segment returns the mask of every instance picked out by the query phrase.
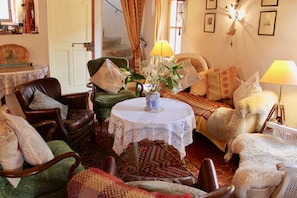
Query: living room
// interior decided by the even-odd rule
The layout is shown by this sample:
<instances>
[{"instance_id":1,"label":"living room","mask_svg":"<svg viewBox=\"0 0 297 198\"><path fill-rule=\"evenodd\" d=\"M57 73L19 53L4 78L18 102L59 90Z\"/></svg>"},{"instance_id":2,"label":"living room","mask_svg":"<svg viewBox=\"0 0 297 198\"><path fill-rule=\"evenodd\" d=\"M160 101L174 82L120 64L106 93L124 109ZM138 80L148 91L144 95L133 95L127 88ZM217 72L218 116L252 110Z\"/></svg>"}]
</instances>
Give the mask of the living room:
<instances>
[{"instance_id":1,"label":"living room","mask_svg":"<svg viewBox=\"0 0 297 198\"><path fill-rule=\"evenodd\" d=\"M276 6L261 6L260 0L238 1L238 5L245 13L244 18L239 21L235 21L229 18L226 6L229 7L237 1L225 0L217 0L217 4L216 9L206 10L206 0L186 0L184 3L184 16L181 53L193 53L201 55L205 58L209 66L218 69L222 69L231 66L236 66L238 75L240 79L246 80L258 70L260 78L270 66L274 60L291 60L296 61L297 57L293 50L293 46L297 43L296 33L297 29L292 26L296 17L296 12L297 2L290 0L284 1L280 0L276 1L272 0L268 2L278 2ZM0 44L18 44L27 48L30 54L30 61L38 65L49 65L49 51L47 17L47 5L46 1L39 1L39 12L40 28L38 34L28 35L0 35ZM286 124L297 129L297 122L294 116L297 109L295 104L296 92L296 86L288 85L283 85L282 100L286 108ZM258 35L259 21L261 11L277 11L275 26L273 35ZM149 45L144 50L144 58L148 60L150 51L153 47L152 24L153 18L150 11L145 14L143 36ZM215 25L213 34L204 31L204 22L206 13L215 13ZM273 90L278 96L279 92L279 85L262 83L261 85L264 90ZM146 1L146 5L148 10L152 9L152 1ZM102 7L103 0L96 1L96 6ZM226 34L236 28L236 32L234 35ZM96 51L101 52L100 40L96 42L100 44L95 47L100 49Z\"/></svg>"},{"instance_id":2,"label":"living room","mask_svg":"<svg viewBox=\"0 0 297 198\"><path fill-rule=\"evenodd\" d=\"M275 60L296 60L296 54L293 48L297 42L296 33L297 29L292 26L296 15L295 0L279 1L278 6L262 7L258 0L243 1L239 1L240 8L245 12L244 18L240 21L235 22L229 18L225 7L235 3L235 1L217 1L217 8L213 10L206 10L206 0L188 0L184 2L185 10L183 29L181 53L193 53L202 55L207 61L209 66L217 68L225 68L229 66L236 66L238 74L240 78L246 80L258 70L260 78ZM39 34L29 35L1 35L0 40L1 44L18 44L24 46L29 50L30 56L30 61L38 65L49 65L47 22L47 5L45 1L39 1L39 8L40 13L39 17L40 23ZM297 127L297 123L294 114L297 109L294 100L297 87L289 85L283 85L282 101L286 107L286 122L288 126ZM275 28L273 36L268 36L258 35L259 18L261 11L277 11ZM144 23L143 36L149 45L145 50L145 58L149 57L148 55L153 45L152 26L152 17L148 11ZM204 32L204 17L205 13L216 13L215 29L214 33L208 33ZM261 86L265 89L274 91L278 94L280 85L262 83ZM232 36L226 34L233 28L233 22L236 33ZM96 6L101 6L100 0ZM98 51L102 48L97 45ZM150 4L151 0L146 3Z\"/></svg>"}]
</instances>

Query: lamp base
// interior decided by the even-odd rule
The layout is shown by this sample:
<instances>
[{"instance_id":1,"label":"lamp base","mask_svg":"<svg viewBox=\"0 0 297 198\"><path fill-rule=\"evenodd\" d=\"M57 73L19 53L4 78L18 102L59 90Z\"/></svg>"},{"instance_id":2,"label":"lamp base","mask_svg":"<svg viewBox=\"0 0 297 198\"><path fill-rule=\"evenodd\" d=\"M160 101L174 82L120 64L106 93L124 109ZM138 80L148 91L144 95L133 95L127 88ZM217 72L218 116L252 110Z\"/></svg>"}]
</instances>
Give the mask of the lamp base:
<instances>
[{"instance_id":1,"label":"lamp base","mask_svg":"<svg viewBox=\"0 0 297 198\"><path fill-rule=\"evenodd\" d=\"M260 132L261 133L263 132L266 126L266 122L270 121L270 118L271 120L273 114L275 113L275 118L274 118L276 122L282 125L285 125L285 109L283 104L277 103L272 107L272 108L269 113L264 123L263 124L263 125Z\"/></svg>"}]
</instances>

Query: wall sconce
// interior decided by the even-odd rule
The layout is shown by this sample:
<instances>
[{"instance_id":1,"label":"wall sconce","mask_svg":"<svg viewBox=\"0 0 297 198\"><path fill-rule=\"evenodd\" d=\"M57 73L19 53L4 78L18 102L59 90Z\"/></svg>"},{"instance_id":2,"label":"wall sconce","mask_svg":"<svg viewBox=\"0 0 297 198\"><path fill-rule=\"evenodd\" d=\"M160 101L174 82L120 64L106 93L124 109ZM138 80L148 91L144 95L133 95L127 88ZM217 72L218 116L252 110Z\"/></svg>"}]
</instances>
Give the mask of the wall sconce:
<instances>
[{"instance_id":1,"label":"wall sconce","mask_svg":"<svg viewBox=\"0 0 297 198\"><path fill-rule=\"evenodd\" d=\"M244 17L244 11L239 9L238 7L239 1L240 0L237 0L237 3L233 5L232 3L229 9L227 5L226 8L228 13L228 17L233 20L238 21L242 20Z\"/></svg>"}]
</instances>

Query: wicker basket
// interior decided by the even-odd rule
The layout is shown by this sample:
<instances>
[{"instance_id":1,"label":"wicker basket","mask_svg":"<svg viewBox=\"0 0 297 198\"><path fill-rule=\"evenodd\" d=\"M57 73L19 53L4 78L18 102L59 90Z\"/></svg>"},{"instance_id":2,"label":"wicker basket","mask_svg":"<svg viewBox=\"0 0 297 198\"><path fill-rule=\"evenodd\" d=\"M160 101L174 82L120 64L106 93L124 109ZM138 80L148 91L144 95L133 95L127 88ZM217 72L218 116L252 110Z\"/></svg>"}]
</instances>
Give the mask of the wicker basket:
<instances>
[{"instance_id":1,"label":"wicker basket","mask_svg":"<svg viewBox=\"0 0 297 198\"><path fill-rule=\"evenodd\" d=\"M274 123L275 122L267 122L266 127L272 128L273 132L272 132L274 136L281 138L284 141L289 144L297 146L297 129L296 129L282 125Z\"/></svg>"}]
</instances>

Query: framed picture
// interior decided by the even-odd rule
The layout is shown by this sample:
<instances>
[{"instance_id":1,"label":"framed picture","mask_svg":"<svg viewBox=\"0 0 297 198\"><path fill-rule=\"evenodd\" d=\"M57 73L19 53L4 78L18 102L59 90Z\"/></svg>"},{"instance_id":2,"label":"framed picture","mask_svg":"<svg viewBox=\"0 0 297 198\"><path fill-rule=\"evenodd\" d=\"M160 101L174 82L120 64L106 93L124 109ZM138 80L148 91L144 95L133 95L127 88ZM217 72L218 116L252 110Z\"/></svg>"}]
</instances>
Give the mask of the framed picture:
<instances>
[{"instance_id":1,"label":"framed picture","mask_svg":"<svg viewBox=\"0 0 297 198\"><path fill-rule=\"evenodd\" d=\"M204 25L204 32L214 33L215 31L215 20L216 14L214 13L207 13L205 14Z\"/></svg>"},{"instance_id":2,"label":"framed picture","mask_svg":"<svg viewBox=\"0 0 297 198\"><path fill-rule=\"evenodd\" d=\"M261 3L262 8L263 7L268 6L278 6L278 0L262 0Z\"/></svg>"},{"instance_id":3,"label":"framed picture","mask_svg":"<svg viewBox=\"0 0 297 198\"><path fill-rule=\"evenodd\" d=\"M259 22L258 35L262 35L273 36L274 34L276 22L277 11L261 11L260 14Z\"/></svg>"},{"instance_id":4,"label":"framed picture","mask_svg":"<svg viewBox=\"0 0 297 198\"><path fill-rule=\"evenodd\" d=\"M206 0L206 10L210 10L218 8L217 7L217 0Z\"/></svg>"}]
</instances>

